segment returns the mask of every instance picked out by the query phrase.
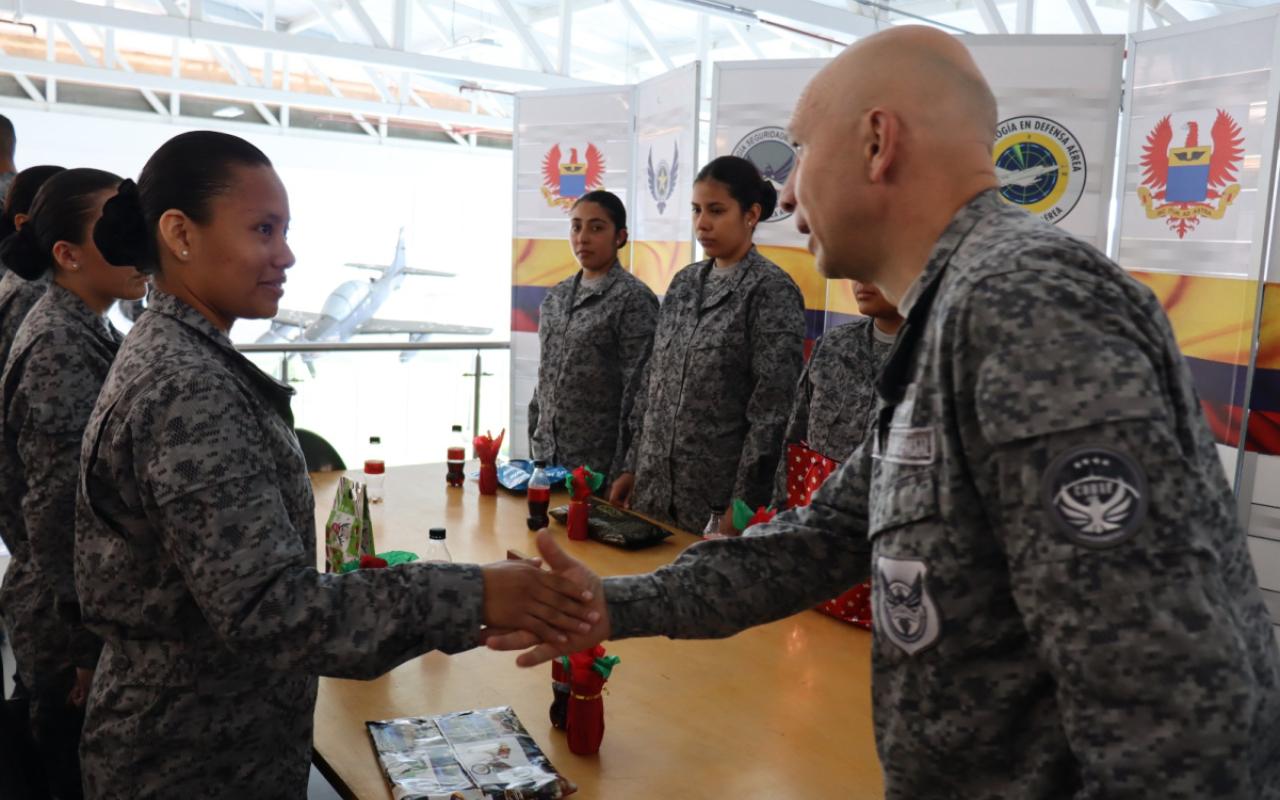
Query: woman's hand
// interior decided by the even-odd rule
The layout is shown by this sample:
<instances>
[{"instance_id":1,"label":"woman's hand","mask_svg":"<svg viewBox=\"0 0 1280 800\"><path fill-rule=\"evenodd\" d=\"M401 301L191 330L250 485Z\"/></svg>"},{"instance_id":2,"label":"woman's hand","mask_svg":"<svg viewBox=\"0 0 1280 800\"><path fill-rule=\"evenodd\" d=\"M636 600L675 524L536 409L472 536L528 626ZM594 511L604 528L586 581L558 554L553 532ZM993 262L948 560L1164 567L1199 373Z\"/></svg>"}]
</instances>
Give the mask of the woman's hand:
<instances>
[{"instance_id":1,"label":"woman's hand","mask_svg":"<svg viewBox=\"0 0 1280 800\"><path fill-rule=\"evenodd\" d=\"M635 477L634 473L624 472L615 480L610 488L608 499L610 504L623 508L630 508L632 494L634 489Z\"/></svg>"},{"instance_id":2,"label":"woman's hand","mask_svg":"<svg viewBox=\"0 0 1280 800\"><path fill-rule=\"evenodd\" d=\"M560 643L568 641L568 636L589 632L601 616L592 603L596 598L596 588L585 584L581 575L561 575L547 571L527 562L509 560L482 566L484 582L483 620L486 625L499 630L524 630L536 635L542 641Z\"/></svg>"}]
</instances>

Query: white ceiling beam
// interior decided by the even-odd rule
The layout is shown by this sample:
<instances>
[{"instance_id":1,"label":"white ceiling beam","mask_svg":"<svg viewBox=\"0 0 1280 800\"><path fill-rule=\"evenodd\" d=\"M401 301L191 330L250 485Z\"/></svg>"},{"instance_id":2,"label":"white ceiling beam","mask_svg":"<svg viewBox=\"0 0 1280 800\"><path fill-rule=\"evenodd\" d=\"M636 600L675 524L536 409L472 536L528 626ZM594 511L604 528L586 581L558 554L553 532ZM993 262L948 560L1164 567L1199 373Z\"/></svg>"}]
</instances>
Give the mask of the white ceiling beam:
<instances>
[{"instance_id":1,"label":"white ceiling beam","mask_svg":"<svg viewBox=\"0 0 1280 800\"><path fill-rule=\"evenodd\" d=\"M222 66L236 85L245 87L256 88L259 84L236 54L231 48L223 48L210 45L206 48ZM273 127L279 126L279 122L266 106L261 101L252 101L252 105L256 113L266 122Z\"/></svg>"},{"instance_id":2,"label":"white ceiling beam","mask_svg":"<svg viewBox=\"0 0 1280 800\"><path fill-rule=\"evenodd\" d=\"M558 49L559 65L559 74L567 76L571 74L571 57L572 27L574 11L574 5L572 0L560 0L559 35Z\"/></svg>"},{"instance_id":3,"label":"white ceiling beam","mask_svg":"<svg viewBox=\"0 0 1280 800\"><path fill-rule=\"evenodd\" d=\"M83 63L90 66L99 66L100 62L86 47L70 25L61 22L56 25L68 43Z\"/></svg>"},{"instance_id":4,"label":"white ceiling beam","mask_svg":"<svg viewBox=\"0 0 1280 800\"><path fill-rule=\"evenodd\" d=\"M545 51L536 40L530 26L523 20L510 0L492 0L508 20L513 30L526 50L544 73L554 73L555 69Z\"/></svg>"},{"instance_id":5,"label":"white ceiling beam","mask_svg":"<svg viewBox=\"0 0 1280 800\"><path fill-rule=\"evenodd\" d=\"M1128 32L1135 33L1144 30L1145 26L1145 11L1146 5L1145 0L1129 0L1129 7Z\"/></svg>"},{"instance_id":6,"label":"white ceiling beam","mask_svg":"<svg viewBox=\"0 0 1280 800\"><path fill-rule=\"evenodd\" d=\"M1008 28L993 0L975 0L978 11L988 32L994 34L1008 34Z\"/></svg>"},{"instance_id":7,"label":"white ceiling beam","mask_svg":"<svg viewBox=\"0 0 1280 800\"><path fill-rule=\"evenodd\" d=\"M619 0L624 11L639 34L643 43L654 59L659 61L669 71L675 68L674 63L657 40L634 5L631 0Z\"/></svg>"},{"instance_id":8,"label":"white ceiling beam","mask_svg":"<svg viewBox=\"0 0 1280 800\"><path fill-rule=\"evenodd\" d=\"M139 90L146 101L160 116L170 116L169 109L163 104L153 90L148 88L144 88ZM134 69L123 53L117 54L117 60L120 67L128 73L134 73Z\"/></svg>"},{"instance_id":9,"label":"white ceiling beam","mask_svg":"<svg viewBox=\"0 0 1280 800\"><path fill-rule=\"evenodd\" d=\"M71 0L40 0L39 13L28 14L51 20L74 22L164 36L259 49L270 49L305 57L329 58L360 64L369 64L395 70L406 70L461 79L540 88L561 88L596 85L592 82L558 75L416 53L403 52L329 40L317 37L306 37L191 19L179 19L163 15L96 6ZM15 13L24 0L0 0L0 12ZM198 8L199 0L191 0L194 12Z\"/></svg>"},{"instance_id":10,"label":"white ceiling beam","mask_svg":"<svg viewBox=\"0 0 1280 800\"><path fill-rule=\"evenodd\" d=\"M857 37L868 36L877 32L878 28L876 21L868 17L845 10L809 0L739 0L733 4L740 8L824 29Z\"/></svg>"},{"instance_id":11,"label":"white ceiling beam","mask_svg":"<svg viewBox=\"0 0 1280 800\"><path fill-rule=\"evenodd\" d=\"M412 7L409 0L393 0L393 17L392 48L399 50L405 50L408 44L412 39Z\"/></svg>"},{"instance_id":12,"label":"white ceiling beam","mask_svg":"<svg viewBox=\"0 0 1280 800\"><path fill-rule=\"evenodd\" d=\"M470 146L471 143L463 137L458 135L452 126L444 125L442 127L445 133L457 144L464 146ZM430 104L423 100L410 86L409 91L409 97L411 102L424 108L431 108Z\"/></svg>"},{"instance_id":13,"label":"white ceiling beam","mask_svg":"<svg viewBox=\"0 0 1280 800\"><path fill-rule=\"evenodd\" d=\"M31 100L41 104L55 102L52 90L48 100L43 96L28 77L23 72L13 71L11 74ZM0 59L8 59L7 53L0 47Z\"/></svg>"},{"instance_id":14,"label":"white ceiling beam","mask_svg":"<svg viewBox=\"0 0 1280 800\"><path fill-rule=\"evenodd\" d=\"M453 38L450 30L444 26L442 22L428 3L427 0L415 0L421 13L427 20L430 26L435 30L437 34L446 46L453 44Z\"/></svg>"},{"instance_id":15,"label":"white ceiling beam","mask_svg":"<svg viewBox=\"0 0 1280 800\"><path fill-rule=\"evenodd\" d=\"M1149 7L1153 15L1169 24L1184 23L1189 20L1175 8L1166 0L1148 0Z\"/></svg>"},{"instance_id":16,"label":"white ceiling beam","mask_svg":"<svg viewBox=\"0 0 1280 800\"><path fill-rule=\"evenodd\" d=\"M727 23L727 27L730 33L737 42L749 51L753 57L759 60L764 60L766 57L760 48L750 37L750 29L745 25L741 25L734 23Z\"/></svg>"},{"instance_id":17,"label":"white ceiling beam","mask_svg":"<svg viewBox=\"0 0 1280 800\"><path fill-rule=\"evenodd\" d=\"M348 11L368 37L371 44L376 47L386 50L390 45L377 27L360 0L346 0L346 6Z\"/></svg>"},{"instance_id":18,"label":"white ceiling beam","mask_svg":"<svg viewBox=\"0 0 1280 800\"><path fill-rule=\"evenodd\" d=\"M1082 32L1089 34L1101 34L1101 29L1094 15L1085 0L1067 0L1068 5L1074 16Z\"/></svg>"},{"instance_id":19,"label":"white ceiling beam","mask_svg":"<svg viewBox=\"0 0 1280 800\"><path fill-rule=\"evenodd\" d=\"M265 49L262 53L262 64L263 84L267 86L274 86L274 52ZM265 10L263 16L262 25L263 31L274 31L276 27L276 15L275 0L265 0Z\"/></svg>"},{"instance_id":20,"label":"white ceiling beam","mask_svg":"<svg viewBox=\"0 0 1280 800\"><path fill-rule=\"evenodd\" d=\"M320 81L325 88L335 97L341 99L343 95L336 85L332 83L327 74L317 67L313 61L307 58L306 63L308 68ZM367 134L376 138L380 138L378 131L373 128L362 114L353 112L352 117Z\"/></svg>"},{"instance_id":21,"label":"white ceiling beam","mask_svg":"<svg viewBox=\"0 0 1280 800\"><path fill-rule=\"evenodd\" d=\"M169 76L149 73L129 73L73 64L0 55L0 71L106 86L163 91L177 91L184 94L218 98L249 103L256 101L269 104L298 106L318 110L377 116L431 124L448 124L457 127L508 132L512 130L511 119L440 109L426 109L397 104L391 105L367 100L189 79L175 79Z\"/></svg>"},{"instance_id":22,"label":"white ceiling beam","mask_svg":"<svg viewBox=\"0 0 1280 800\"><path fill-rule=\"evenodd\" d=\"M1035 0L1017 0L1016 21L1015 32L1021 34L1029 34L1033 32L1034 28Z\"/></svg>"}]
</instances>

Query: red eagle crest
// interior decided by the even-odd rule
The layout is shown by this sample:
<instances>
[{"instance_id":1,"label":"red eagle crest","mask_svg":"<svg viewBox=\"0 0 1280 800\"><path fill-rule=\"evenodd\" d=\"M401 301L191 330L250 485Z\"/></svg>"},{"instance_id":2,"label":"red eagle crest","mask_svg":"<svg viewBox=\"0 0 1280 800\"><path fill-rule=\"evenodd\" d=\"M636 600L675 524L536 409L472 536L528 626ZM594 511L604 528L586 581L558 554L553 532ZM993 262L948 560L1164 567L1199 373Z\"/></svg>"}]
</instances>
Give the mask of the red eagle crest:
<instances>
[{"instance_id":1,"label":"red eagle crest","mask_svg":"<svg viewBox=\"0 0 1280 800\"><path fill-rule=\"evenodd\" d=\"M1161 118L1147 136L1140 161L1143 182L1138 191L1149 218L1163 217L1180 238L1195 228L1203 217L1220 219L1240 191L1235 183L1244 153L1244 137L1242 127L1224 110L1218 109L1211 130L1211 143L1207 155L1207 184L1201 183L1203 199L1182 197L1160 205L1151 201L1169 200L1170 169L1180 167L1177 163L1171 163L1175 156L1184 157L1201 146L1199 140L1199 124L1194 121L1186 123L1187 134L1181 147L1172 147L1174 135L1170 114ZM1200 180L1204 181L1204 173L1200 173ZM1205 161L1199 160L1201 170Z\"/></svg>"},{"instance_id":2,"label":"red eagle crest","mask_svg":"<svg viewBox=\"0 0 1280 800\"><path fill-rule=\"evenodd\" d=\"M588 191L598 188L603 185L602 177L605 171L605 159L599 148L589 142L586 153L585 183ZM557 143L548 152L544 158L543 165L544 186L558 194L560 188L562 151ZM578 164L578 148L571 148L569 164Z\"/></svg>"}]
</instances>

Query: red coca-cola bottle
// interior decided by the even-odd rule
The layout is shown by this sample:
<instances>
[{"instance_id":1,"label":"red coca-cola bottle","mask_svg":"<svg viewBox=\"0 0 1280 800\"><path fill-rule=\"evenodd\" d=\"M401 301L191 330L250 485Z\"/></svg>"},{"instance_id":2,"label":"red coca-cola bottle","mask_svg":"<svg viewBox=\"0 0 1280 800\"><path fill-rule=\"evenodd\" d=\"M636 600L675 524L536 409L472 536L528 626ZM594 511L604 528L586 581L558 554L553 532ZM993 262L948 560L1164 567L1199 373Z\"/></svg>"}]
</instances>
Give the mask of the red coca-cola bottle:
<instances>
[{"instance_id":1,"label":"red coca-cola bottle","mask_svg":"<svg viewBox=\"0 0 1280 800\"><path fill-rule=\"evenodd\" d=\"M463 434L461 425L453 425L451 437L447 452L447 473L446 480L449 487L454 488L461 488L465 481L464 467L467 455L468 443Z\"/></svg>"},{"instance_id":2,"label":"red coca-cola bottle","mask_svg":"<svg viewBox=\"0 0 1280 800\"><path fill-rule=\"evenodd\" d=\"M546 462L542 460L535 460L534 465L534 470L530 478L527 493L528 498L529 516L527 520L528 529L536 531L548 527L549 523L548 511L550 500L550 484L545 471Z\"/></svg>"}]
</instances>

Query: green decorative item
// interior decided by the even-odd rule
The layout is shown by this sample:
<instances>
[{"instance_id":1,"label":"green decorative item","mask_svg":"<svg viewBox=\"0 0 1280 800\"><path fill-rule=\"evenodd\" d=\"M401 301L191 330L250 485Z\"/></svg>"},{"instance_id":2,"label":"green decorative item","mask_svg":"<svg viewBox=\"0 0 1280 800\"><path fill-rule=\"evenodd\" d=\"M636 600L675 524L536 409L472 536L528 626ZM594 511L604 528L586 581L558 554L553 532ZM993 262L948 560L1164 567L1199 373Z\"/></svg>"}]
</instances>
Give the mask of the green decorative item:
<instances>
[{"instance_id":1,"label":"green decorative item","mask_svg":"<svg viewBox=\"0 0 1280 800\"><path fill-rule=\"evenodd\" d=\"M741 499L735 498L732 503L731 509L734 528L740 531L745 530L748 525L750 520L756 512Z\"/></svg>"},{"instance_id":2,"label":"green decorative item","mask_svg":"<svg viewBox=\"0 0 1280 800\"><path fill-rule=\"evenodd\" d=\"M620 658L616 656L603 656L595 658L592 667L594 671L606 680L610 679L613 668L620 662Z\"/></svg>"},{"instance_id":3,"label":"green decorative item","mask_svg":"<svg viewBox=\"0 0 1280 800\"><path fill-rule=\"evenodd\" d=\"M604 474L596 472L585 465L566 476L565 485L575 499L585 499L586 494L593 493L599 490L604 480ZM581 488L575 485L576 480L582 480ZM581 489L589 489L589 492L583 493Z\"/></svg>"}]
</instances>

